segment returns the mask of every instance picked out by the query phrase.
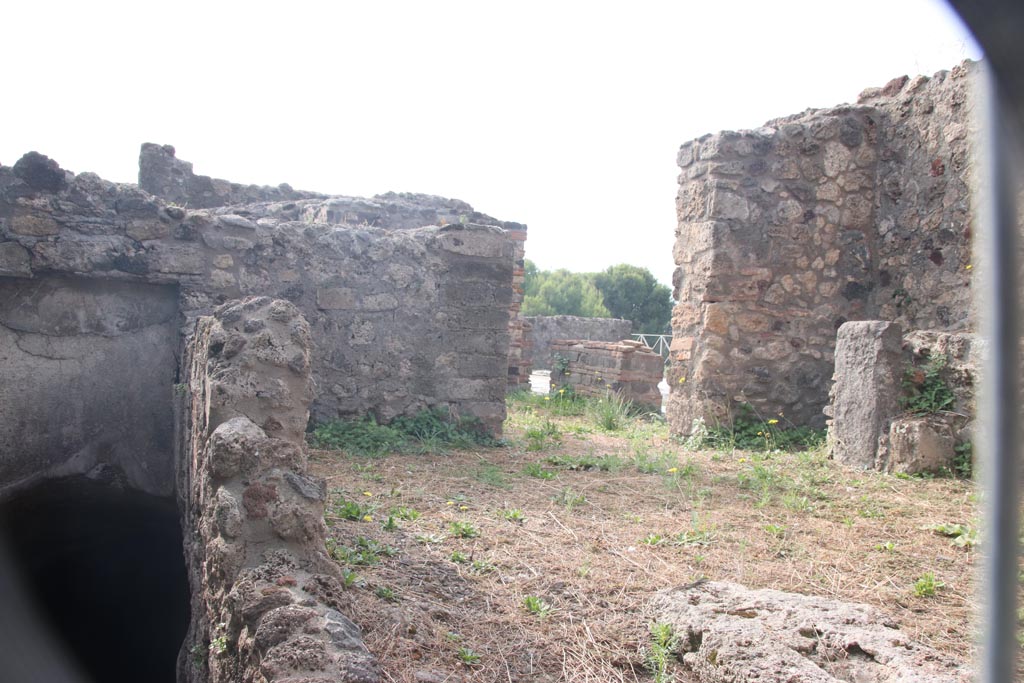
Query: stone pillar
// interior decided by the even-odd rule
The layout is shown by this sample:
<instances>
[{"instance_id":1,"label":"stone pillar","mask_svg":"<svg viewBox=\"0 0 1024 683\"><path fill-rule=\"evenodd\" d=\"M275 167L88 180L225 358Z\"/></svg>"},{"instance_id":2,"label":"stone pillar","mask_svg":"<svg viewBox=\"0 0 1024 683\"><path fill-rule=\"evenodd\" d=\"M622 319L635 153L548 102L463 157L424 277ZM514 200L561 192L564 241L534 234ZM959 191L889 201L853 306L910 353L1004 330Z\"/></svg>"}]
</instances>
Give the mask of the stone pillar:
<instances>
[{"instance_id":1,"label":"stone pillar","mask_svg":"<svg viewBox=\"0 0 1024 683\"><path fill-rule=\"evenodd\" d=\"M510 309L509 335L508 390L512 391L522 388L529 388L532 368L532 355L530 346L529 324L525 322L521 314L521 308L524 297L525 263L525 243L527 236L526 227L519 224L506 224L505 229L513 245L512 302Z\"/></svg>"},{"instance_id":2,"label":"stone pillar","mask_svg":"<svg viewBox=\"0 0 1024 683\"><path fill-rule=\"evenodd\" d=\"M260 297L226 303L211 317L199 318L187 351L188 382L181 413L183 447L178 459L185 551L192 594L192 621L179 657L179 682L215 683L330 680L351 683L375 683L380 679L375 661L363 644L359 628L337 610L342 589L337 565L325 555L324 482L307 476L304 436L312 395L310 372L311 329L297 308L289 302Z\"/></svg>"},{"instance_id":3,"label":"stone pillar","mask_svg":"<svg viewBox=\"0 0 1024 683\"><path fill-rule=\"evenodd\" d=\"M836 344L834 382L831 392L831 418L828 431L828 438L831 455L836 461L849 466L865 469L873 469L886 458L891 420L900 412L899 401L903 368L903 357L901 349L902 333L899 324L880 321L845 322L839 329Z\"/></svg>"}]
</instances>

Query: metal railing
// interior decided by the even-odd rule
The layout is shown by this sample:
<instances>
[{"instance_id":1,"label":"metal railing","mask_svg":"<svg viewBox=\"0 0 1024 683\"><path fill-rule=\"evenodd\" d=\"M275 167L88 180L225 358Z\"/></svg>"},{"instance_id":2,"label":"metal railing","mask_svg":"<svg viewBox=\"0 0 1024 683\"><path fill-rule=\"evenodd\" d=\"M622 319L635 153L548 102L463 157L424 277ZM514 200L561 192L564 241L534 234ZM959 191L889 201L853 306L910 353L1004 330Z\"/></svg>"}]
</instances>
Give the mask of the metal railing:
<instances>
[{"instance_id":1,"label":"metal railing","mask_svg":"<svg viewBox=\"0 0 1024 683\"><path fill-rule=\"evenodd\" d=\"M632 340L639 341L667 359L668 357L672 339L672 335L646 334L631 334Z\"/></svg>"}]
</instances>

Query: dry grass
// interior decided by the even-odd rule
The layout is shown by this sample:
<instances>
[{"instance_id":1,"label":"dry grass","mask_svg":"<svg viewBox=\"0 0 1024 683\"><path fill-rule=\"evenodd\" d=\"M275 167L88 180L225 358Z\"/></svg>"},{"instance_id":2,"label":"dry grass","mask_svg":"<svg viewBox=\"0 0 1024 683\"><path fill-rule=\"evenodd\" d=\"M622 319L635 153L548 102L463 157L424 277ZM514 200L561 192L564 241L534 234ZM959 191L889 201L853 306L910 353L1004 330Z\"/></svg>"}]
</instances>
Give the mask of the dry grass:
<instances>
[{"instance_id":1,"label":"dry grass","mask_svg":"<svg viewBox=\"0 0 1024 683\"><path fill-rule=\"evenodd\" d=\"M352 616L363 628L368 646L380 659L388 681L648 681L643 652L649 641L646 603L654 591L707 578L872 604L892 614L910 636L966 663L973 657L972 613L976 552L959 548L926 527L945 522L978 525L973 484L955 479L911 479L843 470L818 452L761 454L719 451L690 452L669 438L664 424L636 419L619 432L601 432L583 417L553 417L536 401L514 402L506 428L510 447L437 455L396 455L372 459L314 450L314 472L326 478L333 497L372 506L371 521L348 521L327 517L335 540L346 547L362 535L393 547L398 552L371 566L353 566L364 584L351 589ZM540 451L529 451L525 431L549 421L558 427ZM915 596L914 583L928 571L944 584L932 597ZM416 520L395 520L396 530L381 528L393 508L413 508L422 515ZM552 609L545 617L530 613L523 604L528 595L542 599ZM453 532L452 522L470 523L479 535L463 538ZM566 465L586 457L602 467L575 471ZM550 480L523 471L531 463L555 474ZM688 674L677 668L674 680L689 681Z\"/></svg>"}]
</instances>

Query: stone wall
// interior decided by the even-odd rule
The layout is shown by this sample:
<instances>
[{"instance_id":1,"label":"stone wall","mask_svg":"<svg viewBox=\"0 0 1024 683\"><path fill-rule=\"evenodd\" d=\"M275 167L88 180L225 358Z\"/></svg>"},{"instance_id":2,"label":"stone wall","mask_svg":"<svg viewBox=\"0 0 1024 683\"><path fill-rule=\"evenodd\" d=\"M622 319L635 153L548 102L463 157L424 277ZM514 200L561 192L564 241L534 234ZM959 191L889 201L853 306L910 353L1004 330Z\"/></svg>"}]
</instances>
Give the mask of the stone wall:
<instances>
[{"instance_id":1,"label":"stone wall","mask_svg":"<svg viewBox=\"0 0 1024 683\"><path fill-rule=\"evenodd\" d=\"M178 484L185 534L185 552L192 590L192 621L178 660L178 681L194 683L204 682L328 680L350 683L372 683L380 679L376 663L363 644L359 628L342 613L347 608L336 565L325 555L324 482L307 477L304 435L313 389L311 380L312 340L310 327L292 303L263 297L230 302L197 321L186 352L187 388L181 395L182 451L179 459Z\"/></svg>"},{"instance_id":2,"label":"stone wall","mask_svg":"<svg viewBox=\"0 0 1024 683\"><path fill-rule=\"evenodd\" d=\"M524 319L531 325L532 361L533 367L541 369L552 369L551 341L561 339L606 341L611 342L630 339L632 328L632 321L612 318L588 318L573 316L529 316Z\"/></svg>"},{"instance_id":3,"label":"stone wall","mask_svg":"<svg viewBox=\"0 0 1024 683\"><path fill-rule=\"evenodd\" d=\"M662 396L658 386L664 375L664 358L640 342L628 340L613 342L574 340L553 340L551 344L552 353L564 359L565 365L552 370L551 379L552 388L570 388L578 394L590 396L604 396L610 391L640 407L655 411L661 411Z\"/></svg>"},{"instance_id":4,"label":"stone wall","mask_svg":"<svg viewBox=\"0 0 1024 683\"><path fill-rule=\"evenodd\" d=\"M308 199L322 200L304 204L297 215L300 220L315 223L344 224L393 230L406 230L431 225L486 225L500 227L512 242L512 292L509 323L508 389L515 389L528 384L530 372L528 342L519 312L523 298L524 263L527 228L523 224L498 220L476 211L468 204L459 200L420 194L391 192L371 198L325 195L294 190L285 184L275 188L237 184L194 174L191 163L177 159L173 146L144 143L140 155L139 187L176 205L201 208Z\"/></svg>"},{"instance_id":5,"label":"stone wall","mask_svg":"<svg viewBox=\"0 0 1024 683\"><path fill-rule=\"evenodd\" d=\"M353 198L312 199L197 210L168 204L131 185L115 185L90 174L70 175L42 156L28 156L13 169L0 167L0 276L28 279L56 275L177 287L180 326L233 297L266 294L294 302L308 319L314 334L314 421L371 413L384 420L432 406L449 407L459 414L478 417L496 434L502 426L507 381L514 244L507 230L492 219L488 226L471 222L481 216L459 201L399 194L367 200L361 224L328 222L352 218ZM433 217L439 224L426 227L407 227ZM467 220L445 220L459 210Z\"/></svg>"},{"instance_id":6,"label":"stone wall","mask_svg":"<svg viewBox=\"0 0 1024 683\"><path fill-rule=\"evenodd\" d=\"M705 136L680 147L675 289L671 361L667 379L673 391L667 413L674 433L687 433L697 417L713 423L729 422L736 403L750 403L762 414L782 414L793 423L823 427L837 328L847 321L884 317L913 328L967 329L973 322L970 300L971 269L968 137L971 105L969 86L973 65L968 63L930 78L896 79L883 88L865 91L857 105L817 110L770 122L760 129Z\"/></svg>"}]
</instances>

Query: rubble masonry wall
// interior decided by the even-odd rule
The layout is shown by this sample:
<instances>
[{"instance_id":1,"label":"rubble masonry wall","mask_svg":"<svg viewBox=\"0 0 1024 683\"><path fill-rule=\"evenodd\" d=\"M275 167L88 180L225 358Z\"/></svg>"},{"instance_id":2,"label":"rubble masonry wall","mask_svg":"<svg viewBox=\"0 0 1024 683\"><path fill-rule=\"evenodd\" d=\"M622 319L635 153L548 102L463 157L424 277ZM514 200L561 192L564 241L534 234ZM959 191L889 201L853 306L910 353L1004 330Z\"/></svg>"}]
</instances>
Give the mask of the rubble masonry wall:
<instances>
[{"instance_id":1,"label":"rubble masonry wall","mask_svg":"<svg viewBox=\"0 0 1024 683\"><path fill-rule=\"evenodd\" d=\"M815 110L773 121L756 130L718 133L684 144L677 155L681 171L678 197L673 347L667 376L672 392L667 412L674 433L688 433L695 417L715 424L729 421L736 403L751 403L761 415L784 414L792 423L823 427L837 328L849 320L880 319L896 321L906 329L969 329L975 321L971 303L971 210L969 194L970 62L931 78L899 79L863 93L857 105Z\"/></svg>"}]
</instances>

